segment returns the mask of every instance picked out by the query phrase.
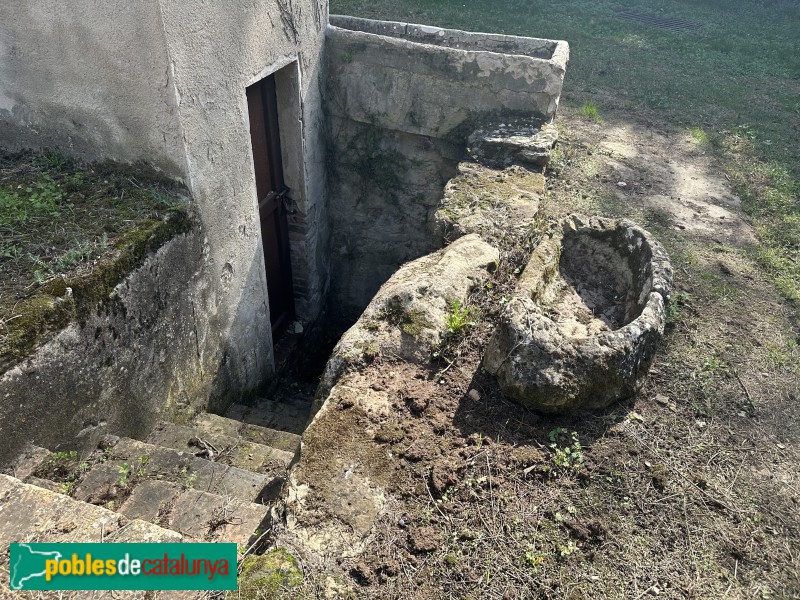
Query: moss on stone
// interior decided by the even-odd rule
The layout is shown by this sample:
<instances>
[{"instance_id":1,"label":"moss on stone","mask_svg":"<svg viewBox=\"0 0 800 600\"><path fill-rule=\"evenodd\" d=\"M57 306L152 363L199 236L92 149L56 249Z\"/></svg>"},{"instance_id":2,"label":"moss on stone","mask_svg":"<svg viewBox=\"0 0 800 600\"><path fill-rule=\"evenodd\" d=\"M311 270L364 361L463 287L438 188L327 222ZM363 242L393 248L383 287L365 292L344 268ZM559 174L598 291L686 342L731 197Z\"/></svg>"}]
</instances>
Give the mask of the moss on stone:
<instances>
[{"instance_id":1,"label":"moss on stone","mask_svg":"<svg viewBox=\"0 0 800 600\"><path fill-rule=\"evenodd\" d=\"M85 318L86 314L99 302L106 299L120 281L137 267L149 253L156 250L174 236L189 231L190 221L186 213L173 213L164 220L148 220L126 232L116 244L117 254L113 259L96 266L90 274L69 281L79 310L79 318Z\"/></svg>"},{"instance_id":2,"label":"moss on stone","mask_svg":"<svg viewBox=\"0 0 800 600\"><path fill-rule=\"evenodd\" d=\"M419 337L424 329L433 327L433 325L425 315L424 311L416 309L409 309L405 315L405 319L401 326L402 331L415 338Z\"/></svg>"},{"instance_id":3,"label":"moss on stone","mask_svg":"<svg viewBox=\"0 0 800 600\"><path fill-rule=\"evenodd\" d=\"M124 233L117 245L117 252L109 259L95 266L89 274L66 279L58 277L40 287L34 295L17 303L14 308L14 316L0 324L0 372L5 370L28 355L51 335L60 330L74 320L83 321L100 301L107 299L118 283L144 261L148 253L157 249L171 238L190 229L190 220L184 212L176 212L161 220L147 220Z\"/></svg>"},{"instance_id":4,"label":"moss on stone","mask_svg":"<svg viewBox=\"0 0 800 600\"><path fill-rule=\"evenodd\" d=\"M398 296L393 296L386 304L382 313L382 317L389 323L400 327L403 332L415 338L419 337L424 329L433 327L433 325L422 310L406 308L402 299Z\"/></svg>"},{"instance_id":5,"label":"moss on stone","mask_svg":"<svg viewBox=\"0 0 800 600\"><path fill-rule=\"evenodd\" d=\"M23 358L46 337L49 332L60 330L67 325L74 316L75 308L74 300L70 298L64 299L43 294L38 294L17 303L15 317L5 323L3 329L3 343L0 347L0 372L4 371L7 367Z\"/></svg>"},{"instance_id":6,"label":"moss on stone","mask_svg":"<svg viewBox=\"0 0 800 600\"><path fill-rule=\"evenodd\" d=\"M239 596L242 600L267 600L287 597L287 592L301 585L303 581L303 575L295 558L281 546L261 555L250 555L243 559L238 580Z\"/></svg>"}]
</instances>

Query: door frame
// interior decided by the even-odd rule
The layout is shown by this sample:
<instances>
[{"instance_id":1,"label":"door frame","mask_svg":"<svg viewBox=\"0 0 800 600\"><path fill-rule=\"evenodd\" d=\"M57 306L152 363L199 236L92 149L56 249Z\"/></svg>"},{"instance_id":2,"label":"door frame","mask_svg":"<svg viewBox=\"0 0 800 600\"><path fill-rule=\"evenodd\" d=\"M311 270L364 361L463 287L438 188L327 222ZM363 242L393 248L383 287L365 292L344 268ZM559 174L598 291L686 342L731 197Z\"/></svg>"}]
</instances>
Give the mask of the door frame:
<instances>
[{"instance_id":1,"label":"door frame","mask_svg":"<svg viewBox=\"0 0 800 600\"><path fill-rule=\"evenodd\" d=\"M272 77L275 84L275 102L272 108L277 112L279 139L272 149L272 162L282 162L283 185L278 192L288 188L292 206L296 206L304 204L304 184L300 84L299 62L295 58L286 58L264 69L248 83L244 91L268 78ZM279 323L271 323L273 332L273 345L295 317L298 295L292 255L293 248L292 231L288 226L287 220L282 220L283 229L282 233L287 251L281 255L282 266L291 282L291 313ZM248 137L247 142L255 211L258 216L260 246L263 254L264 242L261 234L260 209L269 198L259 198L255 183L254 153L250 136L250 117L247 93L241 95ZM271 291L267 285L266 294L268 299ZM265 302L269 307L269 299Z\"/></svg>"}]
</instances>

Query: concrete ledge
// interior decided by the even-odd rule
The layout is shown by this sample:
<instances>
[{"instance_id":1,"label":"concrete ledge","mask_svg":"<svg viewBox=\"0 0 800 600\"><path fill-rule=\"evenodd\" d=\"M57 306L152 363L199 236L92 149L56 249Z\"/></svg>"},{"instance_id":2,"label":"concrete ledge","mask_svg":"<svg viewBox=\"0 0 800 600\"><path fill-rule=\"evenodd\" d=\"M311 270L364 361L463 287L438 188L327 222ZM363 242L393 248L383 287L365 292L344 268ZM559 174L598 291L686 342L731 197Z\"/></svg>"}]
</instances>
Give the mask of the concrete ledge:
<instances>
[{"instance_id":1,"label":"concrete ledge","mask_svg":"<svg viewBox=\"0 0 800 600\"><path fill-rule=\"evenodd\" d=\"M445 137L453 133L464 121L485 113L512 114L534 114L550 121L557 109L569 54L567 42L466 32L415 25L333 16L327 31L329 59L341 98L329 104L334 114L385 128L434 137Z\"/></svg>"},{"instance_id":2,"label":"concrete ledge","mask_svg":"<svg viewBox=\"0 0 800 600\"><path fill-rule=\"evenodd\" d=\"M329 21L332 26L350 30L403 39L415 42L454 48L494 52L505 54L517 54L560 62L565 66L568 58L568 46L566 42L543 39L487 33L470 32L402 22L375 20L338 15L331 15Z\"/></svg>"},{"instance_id":3,"label":"concrete ledge","mask_svg":"<svg viewBox=\"0 0 800 600\"><path fill-rule=\"evenodd\" d=\"M195 230L177 236L149 255L82 319L72 322L27 357L0 376L0 429L3 433L3 444L0 448L0 465L11 459L29 442L53 450L62 449L93 450L104 433L145 437L158 420L170 420L177 414L205 408L211 389L213 376L219 369L213 356L201 354L192 293L197 280L196 257L202 253L202 240Z\"/></svg>"}]
</instances>

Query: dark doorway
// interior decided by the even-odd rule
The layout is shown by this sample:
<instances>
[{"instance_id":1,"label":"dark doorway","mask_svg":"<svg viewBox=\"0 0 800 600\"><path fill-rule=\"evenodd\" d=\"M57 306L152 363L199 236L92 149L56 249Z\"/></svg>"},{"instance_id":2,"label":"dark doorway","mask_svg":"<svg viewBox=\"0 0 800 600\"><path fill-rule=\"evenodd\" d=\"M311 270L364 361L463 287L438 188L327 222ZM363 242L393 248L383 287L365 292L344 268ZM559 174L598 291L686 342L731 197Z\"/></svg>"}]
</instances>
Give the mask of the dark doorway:
<instances>
[{"instance_id":1,"label":"dark doorway","mask_svg":"<svg viewBox=\"0 0 800 600\"><path fill-rule=\"evenodd\" d=\"M250 125L250 130L253 153L260 222L269 299L271 322L274 342L283 333L294 318L294 305L289 247L288 228L284 198L288 190L284 183L278 118L275 76L271 75L246 89Z\"/></svg>"}]
</instances>

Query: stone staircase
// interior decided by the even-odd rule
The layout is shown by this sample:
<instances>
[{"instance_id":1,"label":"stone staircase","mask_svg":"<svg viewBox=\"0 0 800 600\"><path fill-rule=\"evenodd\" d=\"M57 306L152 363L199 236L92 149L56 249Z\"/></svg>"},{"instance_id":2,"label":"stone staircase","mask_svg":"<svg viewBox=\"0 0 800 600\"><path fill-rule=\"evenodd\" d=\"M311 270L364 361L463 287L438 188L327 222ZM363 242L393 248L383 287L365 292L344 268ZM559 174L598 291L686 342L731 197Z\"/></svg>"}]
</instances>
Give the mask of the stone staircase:
<instances>
[{"instance_id":1,"label":"stone staircase","mask_svg":"<svg viewBox=\"0 0 800 600\"><path fill-rule=\"evenodd\" d=\"M235 404L226 417L202 412L187 425L160 422L145 440L105 436L96 451L84 458L68 452L55 452L32 446L0 475L0 540L5 546L0 552L0 573L8 570L8 543L14 541L100 541L115 536L114 541L196 541L235 542L242 548L262 545L271 526L271 505L281 493L288 469L299 450L300 435L306 426L315 385L290 380L270 399L258 399L250 406Z\"/></svg>"}]
</instances>

